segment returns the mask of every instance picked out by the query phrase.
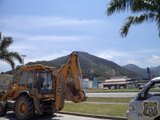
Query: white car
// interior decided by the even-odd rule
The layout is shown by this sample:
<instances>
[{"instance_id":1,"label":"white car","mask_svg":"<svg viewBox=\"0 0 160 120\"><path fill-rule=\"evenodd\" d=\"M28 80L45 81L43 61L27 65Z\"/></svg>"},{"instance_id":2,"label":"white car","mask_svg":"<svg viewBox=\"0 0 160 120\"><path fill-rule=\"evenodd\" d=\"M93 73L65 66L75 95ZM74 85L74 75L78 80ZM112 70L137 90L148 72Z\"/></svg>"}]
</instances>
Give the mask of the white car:
<instances>
[{"instance_id":1,"label":"white car","mask_svg":"<svg viewBox=\"0 0 160 120\"><path fill-rule=\"evenodd\" d=\"M147 83L141 91L142 92L139 92L137 96L132 100L131 101L129 104L129 110L127 112L127 116L128 120L160 120L160 77L157 77L153 79Z\"/></svg>"}]
</instances>

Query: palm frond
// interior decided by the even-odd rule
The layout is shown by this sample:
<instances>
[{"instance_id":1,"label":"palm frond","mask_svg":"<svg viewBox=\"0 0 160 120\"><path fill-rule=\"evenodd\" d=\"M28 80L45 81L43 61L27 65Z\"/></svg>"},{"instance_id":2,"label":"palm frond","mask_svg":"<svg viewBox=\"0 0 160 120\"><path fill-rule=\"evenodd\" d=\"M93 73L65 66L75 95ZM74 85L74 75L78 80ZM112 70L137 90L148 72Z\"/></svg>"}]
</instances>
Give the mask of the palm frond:
<instances>
[{"instance_id":1,"label":"palm frond","mask_svg":"<svg viewBox=\"0 0 160 120\"><path fill-rule=\"evenodd\" d=\"M160 0L151 0L152 2L153 9L156 10L157 13L160 14Z\"/></svg>"},{"instance_id":2,"label":"palm frond","mask_svg":"<svg viewBox=\"0 0 160 120\"><path fill-rule=\"evenodd\" d=\"M4 37L1 42L0 46L0 50L4 50L8 48L6 47L9 47L13 42L12 38L10 37Z\"/></svg>"},{"instance_id":3,"label":"palm frond","mask_svg":"<svg viewBox=\"0 0 160 120\"><path fill-rule=\"evenodd\" d=\"M126 37L129 31L129 29L133 21L134 17L133 16L129 16L131 17L128 17L126 21L120 30L120 33L122 37Z\"/></svg>"},{"instance_id":4,"label":"palm frond","mask_svg":"<svg viewBox=\"0 0 160 120\"><path fill-rule=\"evenodd\" d=\"M0 32L0 39L1 41L2 33L2 32Z\"/></svg>"},{"instance_id":5,"label":"palm frond","mask_svg":"<svg viewBox=\"0 0 160 120\"><path fill-rule=\"evenodd\" d=\"M136 25L144 22L145 21L149 21L147 20L153 19L153 15L151 13L149 14L143 14L139 16L132 16L128 17L120 30L120 33L122 37L126 37L129 31L131 25Z\"/></svg>"},{"instance_id":6,"label":"palm frond","mask_svg":"<svg viewBox=\"0 0 160 120\"><path fill-rule=\"evenodd\" d=\"M2 50L4 51L0 50L0 59L4 59L8 57L8 52L9 54L8 50Z\"/></svg>"},{"instance_id":7,"label":"palm frond","mask_svg":"<svg viewBox=\"0 0 160 120\"><path fill-rule=\"evenodd\" d=\"M18 61L20 63L24 62L23 61L21 55L18 54L20 53L14 52L10 52L7 50L3 51L1 51L0 54L0 59L4 59L11 58Z\"/></svg>"},{"instance_id":8,"label":"palm frond","mask_svg":"<svg viewBox=\"0 0 160 120\"><path fill-rule=\"evenodd\" d=\"M156 25L158 26L159 36L160 38L160 16L156 16L155 20L156 18Z\"/></svg>"},{"instance_id":9,"label":"palm frond","mask_svg":"<svg viewBox=\"0 0 160 120\"><path fill-rule=\"evenodd\" d=\"M112 15L114 12L118 12L126 10L128 2L126 2L130 0L113 0L111 1L110 2L107 6L107 8L106 12L108 16Z\"/></svg>"},{"instance_id":10,"label":"palm frond","mask_svg":"<svg viewBox=\"0 0 160 120\"><path fill-rule=\"evenodd\" d=\"M130 8L133 13L142 12L151 12L155 11L155 8L152 2L154 0L133 0L132 3L131 8Z\"/></svg>"},{"instance_id":11,"label":"palm frond","mask_svg":"<svg viewBox=\"0 0 160 120\"><path fill-rule=\"evenodd\" d=\"M15 63L12 58L8 57L6 58L0 59L6 62L11 65L12 69L16 68L15 67Z\"/></svg>"},{"instance_id":12,"label":"palm frond","mask_svg":"<svg viewBox=\"0 0 160 120\"><path fill-rule=\"evenodd\" d=\"M10 64L13 70L14 66L15 68L15 64L14 60L16 60L20 63L22 63L22 57L16 52L10 52L7 50L2 50L4 51L0 51L0 60L2 60Z\"/></svg>"},{"instance_id":13,"label":"palm frond","mask_svg":"<svg viewBox=\"0 0 160 120\"><path fill-rule=\"evenodd\" d=\"M158 0L112 0L108 3L110 4L107 4L107 8L106 12L108 16L109 16L116 12L120 12L123 11L131 9L129 10L133 12L133 13L144 12L159 12L160 6L159 8L160 4L160 1Z\"/></svg>"},{"instance_id":14,"label":"palm frond","mask_svg":"<svg viewBox=\"0 0 160 120\"><path fill-rule=\"evenodd\" d=\"M116 12L122 12L126 10L129 10L134 13L138 13L141 15L133 17L135 16L128 17L123 25L120 30L120 33L122 37L126 37L129 31L131 25L136 25L144 22L145 21L154 21L156 22L158 27L159 33L160 35L160 0L111 0L108 5L107 8L106 12L108 16L109 16Z\"/></svg>"},{"instance_id":15,"label":"palm frond","mask_svg":"<svg viewBox=\"0 0 160 120\"><path fill-rule=\"evenodd\" d=\"M12 69L15 67L15 63L14 60L16 60L20 63L22 63L22 61L23 61L21 56L20 56L18 52L10 52L8 49L8 48L13 42L12 38L10 37L2 37L4 38L0 39L0 60L1 60L5 61L11 65ZM0 31L0 35L1 37L1 33Z\"/></svg>"},{"instance_id":16,"label":"palm frond","mask_svg":"<svg viewBox=\"0 0 160 120\"><path fill-rule=\"evenodd\" d=\"M7 58L6 61L7 62L11 65L12 69L16 68L15 67L15 63L12 58Z\"/></svg>"},{"instance_id":17,"label":"palm frond","mask_svg":"<svg viewBox=\"0 0 160 120\"><path fill-rule=\"evenodd\" d=\"M21 55L20 56L18 52L9 52L9 54L8 55L14 59L18 60L19 63L22 63L23 61Z\"/></svg>"}]
</instances>

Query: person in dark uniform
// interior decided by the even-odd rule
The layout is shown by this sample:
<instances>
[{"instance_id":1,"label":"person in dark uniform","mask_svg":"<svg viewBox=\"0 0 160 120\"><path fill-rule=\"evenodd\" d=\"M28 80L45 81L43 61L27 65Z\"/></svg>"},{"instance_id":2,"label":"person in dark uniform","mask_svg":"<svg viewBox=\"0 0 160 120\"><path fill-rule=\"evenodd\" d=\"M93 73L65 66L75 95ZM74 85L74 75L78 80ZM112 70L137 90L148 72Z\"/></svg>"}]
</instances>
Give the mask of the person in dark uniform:
<instances>
[{"instance_id":1,"label":"person in dark uniform","mask_svg":"<svg viewBox=\"0 0 160 120\"><path fill-rule=\"evenodd\" d=\"M39 74L38 81L39 81L39 85L42 89L44 81L45 80L42 75L43 74Z\"/></svg>"},{"instance_id":2,"label":"person in dark uniform","mask_svg":"<svg viewBox=\"0 0 160 120\"><path fill-rule=\"evenodd\" d=\"M35 83L35 87L38 89L38 94L43 86L44 80L44 79L41 73L37 73L37 78Z\"/></svg>"}]
</instances>

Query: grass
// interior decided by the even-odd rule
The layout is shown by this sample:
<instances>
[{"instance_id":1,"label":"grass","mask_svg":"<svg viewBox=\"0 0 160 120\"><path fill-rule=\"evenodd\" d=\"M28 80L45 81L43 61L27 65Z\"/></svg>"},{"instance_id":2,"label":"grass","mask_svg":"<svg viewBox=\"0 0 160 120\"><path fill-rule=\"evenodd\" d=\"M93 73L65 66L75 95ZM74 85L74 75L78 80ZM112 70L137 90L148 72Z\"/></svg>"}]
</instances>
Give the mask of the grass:
<instances>
[{"instance_id":1,"label":"grass","mask_svg":"<svg viewBox=\"0 0 160 120\"><path fill-rule=\"evenodd\" d=\"M111 116L118 117L126 117L126 112L128 108L128 105L122 104L97 104L81 103L78 104L74 103L65 103L63 111L66 112L82 113L88 114L99 115Z\"/></svg>"},{"instance_id":2,"label":"grass","mask_svg":"<svg viewBox=\"0 0 160 120\"><path fill-rule=\"evenodd\" d=\"M97 89L89 88L91 89L86 89L86 92L91 93L99 93L112 92L138 92L141 90L136 88L126 89L103 89L95 88Z\"/></svg>"},{"instance_id":3,"label":"grass","mask_svg":"<svg viewBox=\"0 0 160 120\"><path fill-rule=\"evenodd\" d=\"M86 114L101 115L109 116L120 117L126 117L126 111L128 110L128 106L127 104L115 104L117 103L130 103L128 102L132 99L131 97L125 98L114 98L110 97L106 98L92 97L88 97L86 103L78 103L79 104L71 103L65 103L63 111L66 112L82 113ZM95 104L87 103L88 102L109 102L116 103L114 104Z\"/></svg>"},{"instance_id":4,"label":"grass","mask_svg":"<svg viewBox=\"0 0 160 120\"><path fill-rule=\"evenodd\" d=\"M109 89L95 88L88 88L90 89L86 89L85 92L88 93L102 93L115 92L140 92L141 90L142 89L135 88L131 88L123 89L125 88L121 89ZM159 92L159 88L157 89L158 88L154 88L150 91L155 92Z\"/></svg>"},{"instance_id":5,"label":"grass","mask_svg":"<svg viewBox=\"0 0 160 120\"><path fill-rule=\"evenodd\" d=\"M123 98L125 97L120 98L110 97L105 98L101 97L88 97L87 100L87 102L109 102L122 103L129 103L130 102L132 98L131 97Z\"/></svg>"}]
</instances>

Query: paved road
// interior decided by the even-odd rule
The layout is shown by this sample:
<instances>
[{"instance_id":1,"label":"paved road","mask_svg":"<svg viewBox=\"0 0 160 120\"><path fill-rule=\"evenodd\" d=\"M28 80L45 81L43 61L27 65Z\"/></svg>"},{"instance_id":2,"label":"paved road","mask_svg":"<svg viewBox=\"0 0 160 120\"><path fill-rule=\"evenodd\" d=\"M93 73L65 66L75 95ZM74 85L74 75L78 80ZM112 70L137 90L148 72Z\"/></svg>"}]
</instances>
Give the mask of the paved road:
<instances>
[{"instance_id":1,"label":"paved road","mask_svg":"<svg viewBox=\"0 0 160 120\"><path fill-rule=\"evenodd\" d=\"M105 120L103 119L93 118L88 117L84 117L71 115L63 114L55 113L54 115L50 117L46 116L36 116L31 119L34 120ZM15 114L12 112L8 113L7 114L5 117L1 117L0 120L17 120ZM105 119L106 120L112 120L110 119Z\"/></svg>"},{"instance_id":2,"label":"paved road","mask_svg":"<svg viewBox=\"0 0 160 120\"><path fill-rule=\"evenodd\" d=\"M89 97L135 97L137 94L137 92L116 92L114 93L86 93L86 96Z\"/></svg>"}]
</instances>

